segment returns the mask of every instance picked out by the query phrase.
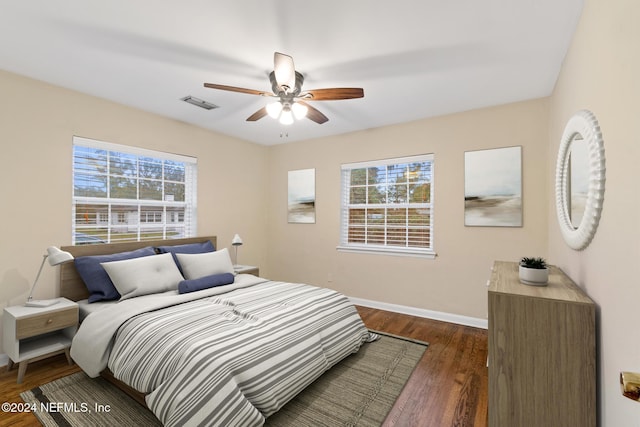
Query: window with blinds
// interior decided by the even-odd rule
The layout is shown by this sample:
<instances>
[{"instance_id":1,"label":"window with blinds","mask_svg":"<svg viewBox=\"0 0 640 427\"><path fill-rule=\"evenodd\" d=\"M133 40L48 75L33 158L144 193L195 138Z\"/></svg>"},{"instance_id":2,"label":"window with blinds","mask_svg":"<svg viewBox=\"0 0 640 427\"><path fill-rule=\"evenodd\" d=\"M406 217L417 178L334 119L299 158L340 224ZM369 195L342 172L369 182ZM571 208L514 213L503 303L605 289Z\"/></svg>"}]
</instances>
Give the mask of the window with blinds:
<instances>
[{"instance_id":1,"label":"window with blinds","mask_svg":"<svg viewBox=\"0 0 640 427\"><path fill-rule=\"evenodd\" d=\"M416 156L342 165L342 190L341 241L339 249L358 251L376 251L429 256L434 256L433 247L433 202L432 198L433 182L433 155L421 155Z\"/></svg>"},{"instance_id":2,"label":"window with blinds","mask_svg":"<svg viewBox=\"0 0 640 427\"><path fill-rule=\"evenodd\" d=\"M73 143L73 200L72 241L74 245L189 237L196 235L196 216L197 158L114 144L74 136Z\"/></svg>"}]
</instances>

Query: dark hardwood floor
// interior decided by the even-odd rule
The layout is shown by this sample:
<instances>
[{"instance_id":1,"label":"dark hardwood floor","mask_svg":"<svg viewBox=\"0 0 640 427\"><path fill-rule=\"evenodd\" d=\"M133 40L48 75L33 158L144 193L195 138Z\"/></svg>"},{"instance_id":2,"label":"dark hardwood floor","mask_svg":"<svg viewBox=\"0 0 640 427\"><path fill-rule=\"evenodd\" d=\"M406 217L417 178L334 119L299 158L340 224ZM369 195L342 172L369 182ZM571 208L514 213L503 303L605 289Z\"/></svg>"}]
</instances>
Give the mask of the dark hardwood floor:
<instances>
[{"instance_id":1,"label":"dark hardwood floor","mask_svg":"<svg viewBox=\"0 0 640 427\"><path fill-rule=\"evenodd\" d=\"M14 367L11 371L7 371L7 366L0 368L0 399L2 403L7 402L15 402L22 403L20 396L21 392L37 387L80 370L77 365L69 365L64 354L63 354L29 364L22 384L16 384L17 374L17 367ZM18 427L29 426L39 426L41 425L34 415L28 412L16 413L9 413L2 411L0 413L0 426L14 426Z\"/></svg>"},{"instance_id":2,"label":"dark hardwood floor","mask_svg":"<svg viewBox=\"0 0 640 427\"><path fill-rule=\"evenodd\" d=\"M488 378L486 365L487 355L487 330L463 326L363 307L357 307L362 319L369 328L428 342L429 346L383 425L387 426L432 427L464 426L483 427L487 425ZM30 364L22 384L16 384L17 369L7 372L5 366L0 374L0 395L2 402L22 402L19 393L78 371L79 367L67 365L64 355L54 357ZM0 426L36 426L40 425L31 413L13 414L0 412Z\"/></svg>"},{"instance_id":3,"label":"dark hardwood floor","mask_svg":"<svg viewBox=\"0 0 640 427\"><path fill-rule=\"evenodd\" d=\"M437 427L462 426L487 427L488 383L488 371L486 366L488 350L488 339L486 330L363 307L357 307L361 317L368 328L428 342L429 346L385 421L383 426Z\"/></svg>"}]
</instances>

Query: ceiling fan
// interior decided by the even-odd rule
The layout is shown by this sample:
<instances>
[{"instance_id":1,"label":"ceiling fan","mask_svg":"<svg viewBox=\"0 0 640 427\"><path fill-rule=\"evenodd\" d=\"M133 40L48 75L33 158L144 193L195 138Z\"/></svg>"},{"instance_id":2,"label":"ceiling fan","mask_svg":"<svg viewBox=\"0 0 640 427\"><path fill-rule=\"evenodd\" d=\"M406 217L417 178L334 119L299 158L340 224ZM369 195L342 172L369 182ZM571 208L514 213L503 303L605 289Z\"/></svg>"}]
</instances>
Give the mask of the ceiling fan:
<instances>
[{"instance_id":1,"label":"ceiling fan","mask_svg":"<svg viewBox=\"0 0 640 427\"><path fill-rule=\"evenodd\" d=\"M230 86L208 83L204 83L204 87L255 95L278 98L278 100L265 106L247 118L246 121L256 121L268 115L279 120L282 125L293 124L294 118L301 119L305 117L319 124L327 122L328 118L318 110L306 102L309 101L322 101L361 98L365 95L362 88L330 88L302 91L302 85L304 81L303 75L294 69L293 57L275 51L274 58L274 70L269 74L269 78L273 92L268 92Z\"/></svg>"}]
</instances>

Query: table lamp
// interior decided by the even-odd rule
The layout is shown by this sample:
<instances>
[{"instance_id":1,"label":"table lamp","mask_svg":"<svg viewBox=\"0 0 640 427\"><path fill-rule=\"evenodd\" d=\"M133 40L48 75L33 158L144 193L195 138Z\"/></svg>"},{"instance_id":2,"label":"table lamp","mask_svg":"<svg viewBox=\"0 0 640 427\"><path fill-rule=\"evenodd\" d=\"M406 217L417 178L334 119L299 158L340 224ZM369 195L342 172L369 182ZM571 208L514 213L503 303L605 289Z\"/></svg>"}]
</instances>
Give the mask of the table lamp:
<instances>
[{"instance_id":1,"label":"table lamp","mask_svg":"<svg viewBox=\"0 0 640 427\"><path fill-rule=\"evenodd\" d=\"M241 238L238 234L235 234L232 241L232 246L234 246L235 251L234 268L238 268L239 266L237 261L238 259L237 254L238 246L242 246L243 242Z\"/></svg>"},{"instance_id":2,"label":"table lamp","mask_svg":"<svg viewBox=\"0 0 640 427\"><path fill-rule=\"evenodd\" d=\"M41 273L46 259L48 259L50 265L55 266L74 259L73 255L68 252L63 251L56 247L52 246L47 249L47 254L43 255L43 259L27 300L24 306L35 307L46 307L54 304L58 302L58 299L40 300L33 300L32 295L33 293Z\"/></svg>"}]
</instances>

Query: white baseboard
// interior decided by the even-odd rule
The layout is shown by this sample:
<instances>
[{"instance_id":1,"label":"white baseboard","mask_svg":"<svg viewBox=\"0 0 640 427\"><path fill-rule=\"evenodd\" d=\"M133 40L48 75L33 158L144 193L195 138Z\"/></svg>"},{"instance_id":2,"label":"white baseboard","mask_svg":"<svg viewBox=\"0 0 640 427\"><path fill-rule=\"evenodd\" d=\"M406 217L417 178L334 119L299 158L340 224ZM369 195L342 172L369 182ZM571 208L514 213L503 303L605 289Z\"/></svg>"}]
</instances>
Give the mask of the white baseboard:
<instances>
[{"instance_id":1,"label":"white baseboard","mask_svg":"<svg viewBox=\"0 0 640 427\"><path fill-rule=\"evenodd\" d=\"M3 367L8 365L8 361L9 359L7 354L1 353L0 356L0 367Z\"/></svg>"},{"instance_id":2,"label":"white baseboard","mask_svg":"<svg viewBox=\"0 0 640 427\"><path fill-rule=\"evenodd\" d=\"M476 318L448 313L435 311L413 307L375 301L353 297L349 297L353 304L389 311L420 317L468 326L485 329L488 329L488 319Z\"/></svg>"}]
</instances>

